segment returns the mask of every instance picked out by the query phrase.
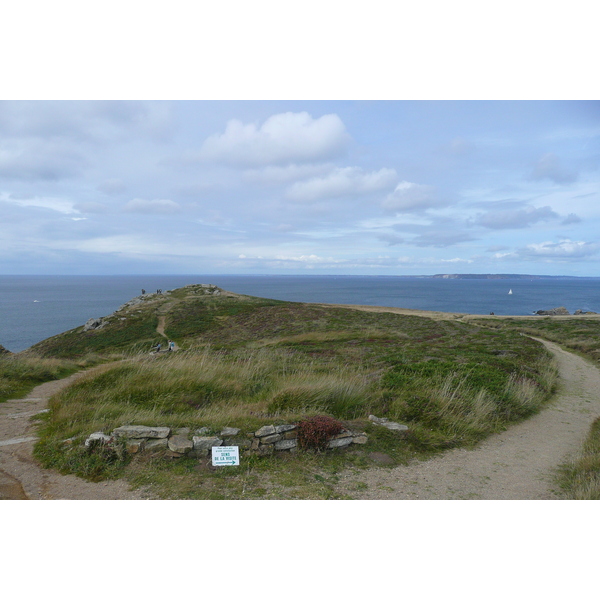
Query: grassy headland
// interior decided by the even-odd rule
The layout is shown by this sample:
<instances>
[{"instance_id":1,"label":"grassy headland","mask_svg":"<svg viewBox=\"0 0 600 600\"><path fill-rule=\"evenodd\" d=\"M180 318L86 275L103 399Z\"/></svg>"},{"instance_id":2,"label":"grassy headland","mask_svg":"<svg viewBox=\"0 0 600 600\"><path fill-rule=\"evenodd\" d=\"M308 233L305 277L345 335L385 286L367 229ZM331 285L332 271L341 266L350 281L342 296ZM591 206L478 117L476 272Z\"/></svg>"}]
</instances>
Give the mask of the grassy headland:
<instances>
[{"instance_id":1,"label":"grassy headland","mask_svg":"<svg viewBox=\"0 0 600 600\"><path fill-rule=\"evenodd\" d=\"M486 436L536 412L553 391L555 370L550 356L542 345L508 328L493 329L455 320L434 320L425 316L370 312L344 307L278 301L223 292L217 295L203 286L188 286L164 295L150 295L105 318L101 327L87 331L77 328L36 344L24 354L42 359L81 360L92 352L97 359L114 361L91 372L52 399L49 412L42 417L41 438L35 452L45 465L92 478L125 475L141 484L151 483L169 497L238 497L241 484L247 497L328 497L328 481L345 463L367 466L383 454L390 465L448 448L472 445ZM103 464L81 448L81 443L92 431L109 431L125 423L195 429L205 427L213 433L228 425L252 432L265 424L292 422L317 414L329 415L369 434L369 443L358 450L332 451L318 456L302 452L275 457L248 457L242 466L216 472L199 472L197 458L172 461L144 456ZM409 434L403 436L368 422L370 413L409 425ZM176 341L178 352L149 354L152 347L168 338Z\"/></svg>"}]
</instances>

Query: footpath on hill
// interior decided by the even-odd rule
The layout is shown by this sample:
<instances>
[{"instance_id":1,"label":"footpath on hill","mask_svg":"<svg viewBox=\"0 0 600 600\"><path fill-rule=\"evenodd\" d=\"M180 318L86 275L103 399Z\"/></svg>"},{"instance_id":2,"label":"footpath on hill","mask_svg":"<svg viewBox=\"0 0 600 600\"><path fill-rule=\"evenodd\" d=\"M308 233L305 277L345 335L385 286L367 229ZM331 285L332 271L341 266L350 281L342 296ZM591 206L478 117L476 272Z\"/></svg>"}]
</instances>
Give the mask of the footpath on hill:
<instances>
[{"instance_id":1,"label":"footpath on hill","mask_svg":"<svg viewBox=\"0 0 600 600\"><path fill-rule=\"evenodd\" d=\"M348 470L341 475L336 491L344 496L359 499L559 499L552 481L555 468L580 448L592 422L600 413L600 399L597 394L600 384L600 370L589 361L564 350L551 342L543 342L555 356L559 367L559 391L548 406L537 415L485 440L472 450L456 449L429 460L393 468L372 468L364 470ZM45 383L36 387L26 398L0 403L0 499L147 499L143 492L131 490L124 480L93 483L71 475L63 476L54 471L42 469L32 456L35 439L35 424L30 418L46 409L50 397L82 375L78 373L65 379Z\"/></svg>"},{"instance_id":2,"label":"footpath on hill","mask_svg":"<svg viewBox=\"0 0 600 600\"><path fill-rule=\"evenodd\" d=\"M555 356L559 370L558 393L541 412L501 433L492 435L473 449L455 449L429 460L392 468L373 468L366 471L348 471L342 474L336 491L356 499L407 499L430 500L461 499L502 500L540 500L561 499L553 482L556 467L580 449L592 423L600 414L600 399L597 392L600 387L600 370L589 361L563 349L553 343L541 340Z\"/></svg>"},{"instance_id":3,"label":"footpath on hill","mask_svg":"<svg viewBox=\"0 0 600 600\"><path fill-rule=\"evenodd\" d=\"M80 372L60 380L47 382L34 388L26 398L11 400L0 404L0 499L33 499L42 500L65 499L89 499L94 500L123 499L145 499L140 491L130 491L128 483L123 480L93 483L72 475L64 476L55 471L41 468L32 455L33 447L36 441L35 424L30 418L46 409L50 397L68 385L84 373Z\"/></svg>"}]
</instances>

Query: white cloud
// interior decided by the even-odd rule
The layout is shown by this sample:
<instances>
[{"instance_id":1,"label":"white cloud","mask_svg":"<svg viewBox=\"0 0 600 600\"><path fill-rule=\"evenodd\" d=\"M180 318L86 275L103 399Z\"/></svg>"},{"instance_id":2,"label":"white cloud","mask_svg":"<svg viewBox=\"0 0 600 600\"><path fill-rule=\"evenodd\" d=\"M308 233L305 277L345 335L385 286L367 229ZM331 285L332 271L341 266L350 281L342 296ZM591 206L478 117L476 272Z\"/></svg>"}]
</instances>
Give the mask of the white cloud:
<instances>
[{"instance_id":1,"label":"white cloud","mask_svg":"<svg viewBox=\"0 0 600 600\"><path fill-rule=\"evenodd\" d=\"M238 120L229 120L224 133L213 135L206 139L200 150L200 157L234 166L251 167L321 161L340 156L351 140L343 123L337 115L331 114L315 119L306 112L296 113L288 112L271 116L260 127L253 123L245 124Z\"/></svg>"},{"instance_id":2,"label":"white cloud","mask_svg":"<svg viewBox=\"0 0 600 600\"><path fill-rule=\"evenodd\" d=\"M325 174L332 169L332 165L328 163L323 164L305 164L299 165L295 164L291 164L284 166L270 166L260 169L250 169L244 172L244 179L250 182L268 184L285 184L302 179L306 179L310 177L314 177Z\"/></svg>"},{"instance_id":3,"label":"white cloud","mask_svg":"<svg viewBox=\"0 0 600 600\"><path fill-rule=\"evenodd\" d=\"M519 256L524 257L537 257L560 260L576 260L589 257L597 254L600 250L600 244L580 241L573 241L566 239L557 243L551 242L546 242L530 244L518 251Z\"/></svg>"},{"instance_id":4,"label":"white cloud","mask_svg":"<svg viewBox=\"0 0 600 600\"><path fill-rule=\"evenodd\" d=\"M127 212L131 212L149 214L169 214L177 212L181 209L181 206L177 203L171 200L166 199L146 200L138 198L130 200L124 207L123 210Z\"/></svg>"},{"instance_id":5,"label":"white cloud","mask_svg":"<svg viewBox=\"0 0 600 600\"><path fill-rule=\"evenodd\" d=\"M431 186L418 184L406 181L403 181L396 186L395 190L386 197L382 202L382 206L385 210L395 212L404 212L419 211L443 206L447 203L440 200L435 193L435 188Z\"/></svg>"},{"instance_id":6,"label":"white cloud","mask_svg":"<svg viewBox=\"0 0 600 600\"><path fill-rule=\"evenodd\" d=\"M47 209L65 214L79 213L72 201L63 198L45 197L16 197L12 195L3 194L0 200L12 204L19 206L42 208Z\"/></svg>"},{"instance_id":7,"label":"white cloud","mask_svg":"<svg viewBox=\"0 0 600 600\"><path fill-rule=\"evenodd\" d=\"M559 218L559 215L552 210L549 206L544 206L536 209L529 207L523 209L511 210L499 210L491 211L479 217L476 221L477 224L490 229L516 229L528 227L540 221Z\"/></svg>"},{"instance_id":8,"label":"white cloud","mask_svg":"<svg viewBox=\"0 0 600 600\"><path fill-rule=\"evenodd\" d=\"M286 195L288 199L298 202L311 202L318 199L344 196L349 195L360 195L380 191L393 185L397 179L396 170L383 168L378 171L364 172L360 167L346 167L336 169L324 178L315 178L301 182L297 182L288 188Z\"/></svg>"}]
</instances>

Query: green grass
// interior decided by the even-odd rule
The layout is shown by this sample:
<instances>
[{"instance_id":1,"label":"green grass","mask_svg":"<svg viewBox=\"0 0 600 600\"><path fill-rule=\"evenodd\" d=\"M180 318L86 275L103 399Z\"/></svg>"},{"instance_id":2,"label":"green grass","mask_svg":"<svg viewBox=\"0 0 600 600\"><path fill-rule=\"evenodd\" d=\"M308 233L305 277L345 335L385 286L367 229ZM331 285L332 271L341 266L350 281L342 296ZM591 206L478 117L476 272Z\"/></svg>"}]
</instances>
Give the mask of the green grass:
<instances>
[{"instance_id":1,"label":"green grass","mask_svg":"<svg viewBox=\"0 0 600 600\"><path fill-rule=\"evenodd\" d=\"M49 413L42 415L36 456L45 466L89 478L126 477L140 485L149 483L165 497L326 498L333 494L333 481L344 465L370 466L373 453L385 454L392 465L447 448L472 445L484 437L536 412L552 394L556 371L544 346L508 328L494 330L468 323L316 305L275 301L245 296L212 296L186 288L113 314L103 329L84 333L81 327L36 345L32 350L43 356L82 356L91 350L104 359L125 358L86 375L51 400ZM156 456L114 456L108 461L81 446L92 431L109 432L120 425L137 424L210 429L215 433L225 426L241 427L245 435L266 424L292 422L319 413L343 420L348 427L369 433L367 446L315 455L304 452L259 458L244 455L241 467L214 471L196 459L167 460ZM152 356L148 349L161 337L156 331L159 315L165 319L165 333L184 350ZM408 424L410 434L403 436L372 424L366 419L370 413Z\"/></svg>"},{"instance_id":2,"label":"green grass","mask_svg":"<svg viewBox=\"0 0 600 600\"><path fill-rule=\"evenodd\" d=\"M15 398L21 398L27 395L35 386L47 381L59 379L79 370L80 365L73 362L57 359L45 358L25 357L14 354L1 354L0 359L0 402Z\"/></svg>"},{"instance_id":3,"label":"green grass","mask_svg":"<svg viewBox=\"0 0 600 600\"><path fill-rule=\"evenodd\" d=\"M566 499L579 500L600 500L600 417L594 421L581 449L574 458L560 467L557 480L563 495Z\"/></svg>"}]
</instances>

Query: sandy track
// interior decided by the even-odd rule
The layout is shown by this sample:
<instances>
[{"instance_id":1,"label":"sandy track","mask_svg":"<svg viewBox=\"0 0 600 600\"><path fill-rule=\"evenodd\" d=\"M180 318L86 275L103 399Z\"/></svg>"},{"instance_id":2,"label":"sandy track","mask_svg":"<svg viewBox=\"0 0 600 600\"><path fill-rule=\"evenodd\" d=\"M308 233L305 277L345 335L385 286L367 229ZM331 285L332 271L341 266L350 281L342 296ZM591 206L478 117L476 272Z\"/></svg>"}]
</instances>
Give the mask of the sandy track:
<instances>
[{"instance_id":1,"label":"sandy track","mask_svg":"<svg viewBox=\"0 0 600 600\"><path fill-rule=\"evenodd\" d=\"M589 361L564 350L555 344L543 341L559 362L559 392L543 411L531 418L485 440L472 450L458 449L447 452L433 459L391 469L375 468L364 471L347 471L342 476L336 491L356 499L452 499L529 500L560 499L552 481L556 467L580 448L594 419L600 416L600 370Z\"/></svg>"},{"instance_id":2,"label":"sandy track","mask_svg":"<svg viewBox=\"0 0 600 600\"><path fill-rule=\"evenodd\" d=\"M65 476L51 470L42 469L31 455L36 438L35 423L31 421L31 417L47 408L48 398L84 374L81 372L64 379L45 383L38 386L24 399L12 400L0 404L0 499L144 499L143 493L131 490L125 481L116 481L93 483L71 475Z\"/></svg>"}]
</instances>

